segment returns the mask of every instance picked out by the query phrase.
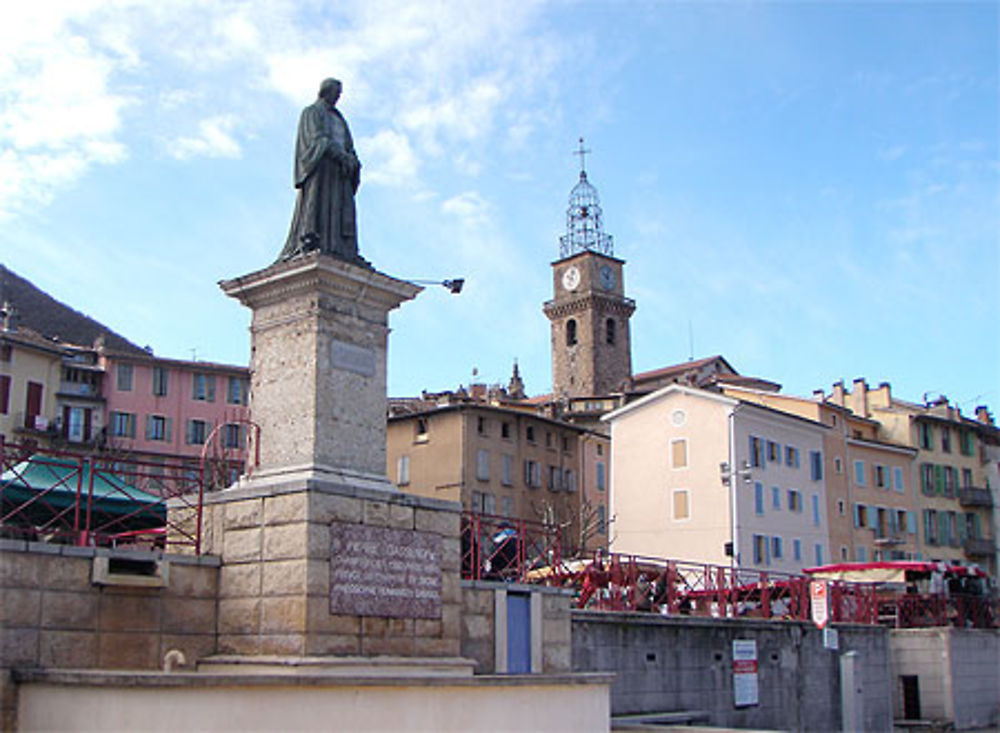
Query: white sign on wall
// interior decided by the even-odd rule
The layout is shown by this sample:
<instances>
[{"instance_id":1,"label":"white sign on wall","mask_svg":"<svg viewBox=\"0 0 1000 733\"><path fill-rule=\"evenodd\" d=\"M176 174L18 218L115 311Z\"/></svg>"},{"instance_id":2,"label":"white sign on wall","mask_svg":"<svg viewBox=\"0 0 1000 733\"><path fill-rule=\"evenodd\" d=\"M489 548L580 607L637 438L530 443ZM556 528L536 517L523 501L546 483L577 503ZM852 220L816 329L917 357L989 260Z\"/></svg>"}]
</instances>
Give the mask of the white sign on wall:
<instances>
[{"instance_id":1,"label":"white sign on wall","mask_svg":"<svg viewBox=\"0 0 1000 733\"><path fill-rule=\"evenodd\" d=\"M828 585L826 581L815 580L810 582L811 617L817 628L822 629L826 626L829 618L828 589Z\"/></svg>"},{"instance_id":2,"label":"white sign on wall","mask_svg":"<svg viewBox=\"0 0 1000 733\"><path fill-rule=\"evenodd\" d=\"M759 704L758 672L757 646L755 640L735 639L733 643L733 675L734 707L741 707L754 706Z\"/></svg>"}]
</instances>

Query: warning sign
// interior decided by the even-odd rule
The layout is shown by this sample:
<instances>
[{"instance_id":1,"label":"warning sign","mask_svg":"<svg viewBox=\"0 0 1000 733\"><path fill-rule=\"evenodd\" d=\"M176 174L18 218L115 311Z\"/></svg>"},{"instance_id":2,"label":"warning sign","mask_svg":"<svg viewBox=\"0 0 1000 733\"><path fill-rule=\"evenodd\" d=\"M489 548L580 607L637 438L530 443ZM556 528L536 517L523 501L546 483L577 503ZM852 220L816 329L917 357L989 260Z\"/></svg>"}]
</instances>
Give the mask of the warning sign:
<instances>
[{"instance_id":1,"label":"warning sign","mask_svg":"<svg viewBox=\"0 0 1000 733\"><path fill-rule=\"evenodd\" d=\"M756 641L736 639L733 643L733 675L734 707L741 707L754 706L759 704L758 672L758 665Z\"/></svg>"},{"instance_id":2,"label":"warning sign","mask_svg":"<svg viewBox=\"0 0 1000 733\"><path fill-rule=\"evenodd\" d=\"M828 585L826 581L815 580L810 582L811 617L816 626L821 629L825 627L829 619L828 589Z\"/></svg>"}]
</instances>

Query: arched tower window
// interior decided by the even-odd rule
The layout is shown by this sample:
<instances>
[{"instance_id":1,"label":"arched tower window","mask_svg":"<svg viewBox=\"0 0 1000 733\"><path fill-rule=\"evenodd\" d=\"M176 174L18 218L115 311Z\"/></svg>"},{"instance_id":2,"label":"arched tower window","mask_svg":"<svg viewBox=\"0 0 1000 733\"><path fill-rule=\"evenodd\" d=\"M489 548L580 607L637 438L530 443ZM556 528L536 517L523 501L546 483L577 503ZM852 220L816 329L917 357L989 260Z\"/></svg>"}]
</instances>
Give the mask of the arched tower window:
<instances>
[{"instance_id":1,"label":"arched tower window","mask_svg":"<svg viewBox=\"0 0 1000 733\"><path fill-rule=\"evenodd\" d=\"M616 338L616 324L613 318L608 318L605 325L606 327L606 343L609 345L614 345Z\"/></svg>"},{"instance_id":2,"label":"arched tower window","mask_svg":"<svg viewBox=\"0 0 1000 733\"><path fill-rule=\"evenodd\" d=\"M566 324L566 345L571 346L576 345L578 341L577 334L577 324L575 319L569 319Z\"/></svg>"}]
</instances>

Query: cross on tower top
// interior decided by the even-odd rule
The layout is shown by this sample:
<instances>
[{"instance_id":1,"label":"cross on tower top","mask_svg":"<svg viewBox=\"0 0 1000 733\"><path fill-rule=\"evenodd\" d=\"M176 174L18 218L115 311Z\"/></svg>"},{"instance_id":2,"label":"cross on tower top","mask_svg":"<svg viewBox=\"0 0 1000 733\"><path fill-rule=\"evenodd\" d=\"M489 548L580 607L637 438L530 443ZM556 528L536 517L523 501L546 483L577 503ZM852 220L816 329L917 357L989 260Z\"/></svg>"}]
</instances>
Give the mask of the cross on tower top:
<instances>
[{"instance_id":1,"label":"cross on tower top","mask_svg":"<svg viewBox=\"0 0 1000 733\"><path fill-rule=\"evenodd\" d=\"M592 151L584 148L584 137L579 137L578 148L572 154L580 156L581 175L586 176L585 165L585 155Z\"/></svg>"}]
</instances>

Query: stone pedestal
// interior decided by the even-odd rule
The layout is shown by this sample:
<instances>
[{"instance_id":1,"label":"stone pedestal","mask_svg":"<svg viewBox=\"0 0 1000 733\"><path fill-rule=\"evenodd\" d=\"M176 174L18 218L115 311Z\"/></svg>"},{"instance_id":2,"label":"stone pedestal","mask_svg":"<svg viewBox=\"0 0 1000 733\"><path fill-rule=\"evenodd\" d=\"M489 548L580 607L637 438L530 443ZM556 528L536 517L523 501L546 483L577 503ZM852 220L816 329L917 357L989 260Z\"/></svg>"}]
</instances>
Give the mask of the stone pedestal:
<instances>
[{"instance_id":1,"label":"stone pedestal","mask_svg":"<svg viewBox=\"0 0 1000 733\"><path fill-rule=\"evenodd\" d=\"M355 483L392 489L385 477L386 381L387 313L420 292L421 287L317 252L219 283L224 292L253 310L250 408L252 419L260 428L260 464L254 483L328 477L338 483L350 478Z\"/></svg>"}]
</instances>

